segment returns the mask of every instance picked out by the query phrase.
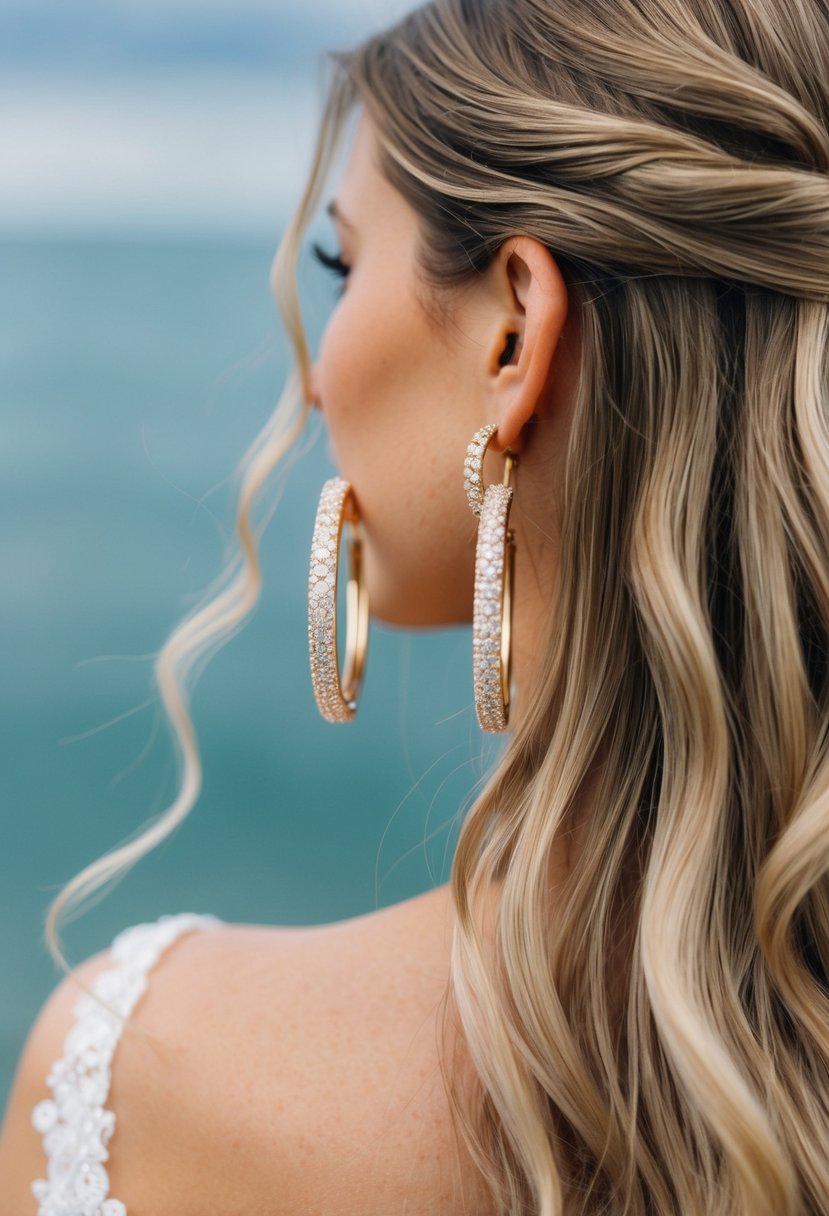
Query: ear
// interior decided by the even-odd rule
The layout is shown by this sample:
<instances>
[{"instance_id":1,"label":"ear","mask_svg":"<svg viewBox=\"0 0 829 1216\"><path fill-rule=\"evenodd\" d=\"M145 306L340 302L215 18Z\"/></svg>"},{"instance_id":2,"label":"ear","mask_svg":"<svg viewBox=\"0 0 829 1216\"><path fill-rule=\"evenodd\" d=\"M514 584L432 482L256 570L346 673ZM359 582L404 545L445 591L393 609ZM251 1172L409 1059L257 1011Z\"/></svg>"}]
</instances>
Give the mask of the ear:
<instances>
[{"instance_id":1,"label":"ear","mask_svg":"<svg viewBox=\"0 0 829 1216\"><path fill-rule=\"evenodd\" d=\"M494 280L492 284L503 306L488 352L490 411L489 421L497 421L498 427L493 446L500 451L508 447L517 453L522 450L525 438L521 433L529 420L543 408L543 398L550 379L554 356L568 313L568 292L558 265L546 246L535 238L520 235L503 242L489 268Z\"/></svg>"}]
</instances>

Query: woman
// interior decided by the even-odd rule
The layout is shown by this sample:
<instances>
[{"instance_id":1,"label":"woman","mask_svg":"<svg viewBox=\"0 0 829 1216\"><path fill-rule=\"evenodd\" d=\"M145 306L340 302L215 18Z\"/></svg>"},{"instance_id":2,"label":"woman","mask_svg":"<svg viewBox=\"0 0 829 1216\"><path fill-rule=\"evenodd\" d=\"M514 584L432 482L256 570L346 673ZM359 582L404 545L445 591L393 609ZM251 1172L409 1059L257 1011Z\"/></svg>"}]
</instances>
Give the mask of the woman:
<instances>
[{"instance_id":1,"label":"woman","mask_svg":"<svg viewBox=\"0 0 829 1216\"><path fill-rule=\"evenodd\" d=\"M509 731L508 748L465 820L448 886L382 912L320 929L264 929L185 915L131 930L77 972L122 1017L142 1002L125 1035L97 1001L83 1007L48 1095L78 989L65 981L42 1011L24 1051L0 1149L0 1178L14 1210L47 1214L322 1213L489 1213L789 1216L829 1212L829 686L829 14L820 0L436 0L336 62L311 182L275 262L274 280L297 351L299 386L251 450L238 521L247 563L228 590L185 622L162 652L158 676L186 756L182 794L159 826L78 876L50 910L51 946L58 914L160 840L193 805L200 771L180 688L197 655L249 613L259 588L249 506L314 406L324 412L341 477L324 486L312 546L308 619L313 683L322 713L339 722L359 711L367 615L413 627L472 620L474 689L481 728ZM341 248L317 253L347 284L312 366L291 282L297 251L350 114L360 119L332 210ZM337 673L333 598L343 520L352 530L348 656Z\"/></svg>"}]
</instances>

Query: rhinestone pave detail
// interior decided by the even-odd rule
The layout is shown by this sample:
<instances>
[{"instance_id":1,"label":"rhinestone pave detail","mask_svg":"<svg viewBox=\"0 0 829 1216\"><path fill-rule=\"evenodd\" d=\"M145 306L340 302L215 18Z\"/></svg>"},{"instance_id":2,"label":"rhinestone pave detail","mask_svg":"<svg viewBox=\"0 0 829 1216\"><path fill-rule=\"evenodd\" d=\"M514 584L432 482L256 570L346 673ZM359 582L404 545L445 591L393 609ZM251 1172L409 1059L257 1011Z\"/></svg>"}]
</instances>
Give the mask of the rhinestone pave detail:
<instances>
[{"instance_id":1,"label":"rhinestone pave detail","mask_svg":"<svg viewBox=\"0 0 829 1216\"><path fill-rule=\"evenodd\" d=\"M476 515L480 515L484 498L483 475L483 460L487 446L498 427L497 422L485 426L477 431L467 447L467 453L464 463L464 486L471 509Z\"/></svg>"},{"instance_id":2,"label":"rhinestone pave detail","mask_svg":"<svg viewBox=\"0 0 829 1216\"><path fill-rule=\"evenodd\" d=\"M308 593L309 610L308 627L310 663L313 689L320 713L328 722L345 722L355 718L356 703L346 701L343 695L338 666L336 619L338 556L344 519L344 504L350 483L335 476L324 483L319 500L312 541Z\"/></svg>"},{"instance_id":3,"label":"rhinestone pave detail","mask_svg":"<svg viewBox=\"0 0 829 1216\"><path fill-rule=\"evenodd\" d=\"M476 710L481 729L487 731L502 731L507 727L508 714L503 695L501 655L504 602L504 564L507 554L507 524L513 489L502 484L493 484L486 488L481 511L476 552L473 621L473 676Z\"/></svg>"}]
</instances>

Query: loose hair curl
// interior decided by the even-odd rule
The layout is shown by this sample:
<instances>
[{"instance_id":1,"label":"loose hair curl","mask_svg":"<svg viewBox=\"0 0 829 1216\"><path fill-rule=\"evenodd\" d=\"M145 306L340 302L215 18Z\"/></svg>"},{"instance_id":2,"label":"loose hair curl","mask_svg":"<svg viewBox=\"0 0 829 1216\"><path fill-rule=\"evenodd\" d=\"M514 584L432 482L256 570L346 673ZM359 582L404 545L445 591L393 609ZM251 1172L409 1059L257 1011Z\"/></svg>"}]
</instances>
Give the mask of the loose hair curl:
<instances>
[{"instance_id":1,"label":"loose hair curl","mask_svg":"<svg viewBox=\"0 0 829 1216\"><path fill-rule=\"evenodd\" d=\"M437 295L481 271L510 234L531 233L554 253L579 318L582 366L560 495L561 566L527 709L463 824L450 878L457 916L445 1013L456 1017L475 1068L476 1090L462 1099L453 1071L440 1059L454 1117L501 1216L618 1213L627 1216L803 1216L829 1212L829 280L829 14L824 0L435 0L352 51L337 54L308 189L278 251L273 279L297 353L298 378L251 454L238 510L244 567L229 590L180 625L158 657L159 684L184 754L183 794L158 827L81 873L50 908L49 943L61 908L134 862L185 815L198 793L198 765L181 684L209 643L226 636L257 601L259 574L248 509L265 477L304 425L310 361L293 284L296 256L350 110L362 104L378 136L382 170L419 213L419 267ZM597 774L580 848L565 879L551 886L549 859L571 829L578 793L591 770ZM499 899L491 941L474 910L495 888Z\"/></svg>"}]
</instances>

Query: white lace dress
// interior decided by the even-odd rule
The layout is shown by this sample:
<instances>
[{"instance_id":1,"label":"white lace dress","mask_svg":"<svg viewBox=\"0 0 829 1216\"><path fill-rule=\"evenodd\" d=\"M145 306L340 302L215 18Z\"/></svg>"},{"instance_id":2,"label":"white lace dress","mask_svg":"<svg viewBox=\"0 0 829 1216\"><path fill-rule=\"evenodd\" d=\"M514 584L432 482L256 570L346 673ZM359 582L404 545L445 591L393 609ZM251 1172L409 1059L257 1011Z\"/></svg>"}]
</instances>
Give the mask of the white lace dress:
<instances>
[{"instance_id":1,"label":"white lace dress","mask_svg":"<svg viewBox=\"0 0 829 1216\"><path fill-rule=\"evenodd\" d=\"M182 913L162 916L159 921L131 926L116 936L111 947L112 966L98 974L91 989L121 1015L117 1018L84 993L73 1007L75 1021L65 1040L63 1056L55 1062L46 1080L55 1097L38 1102L32 1113L32 1124L42 1136L47 1160L47 1178L32 1182L32 1191L39 1204L38 1216L128 1216L123 1202L109 1195L109 1178L104 1163L110 1158L106 1146L115 1129L115 1113L104 1106L110 1089L112 1058L124 1025L147 986L148 974L163 952L185 931L214 927L224 922L209 914Z\"/></svg>"}]
</instances>

